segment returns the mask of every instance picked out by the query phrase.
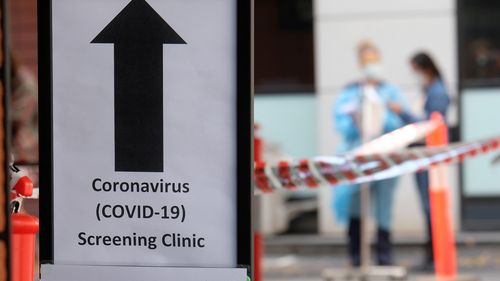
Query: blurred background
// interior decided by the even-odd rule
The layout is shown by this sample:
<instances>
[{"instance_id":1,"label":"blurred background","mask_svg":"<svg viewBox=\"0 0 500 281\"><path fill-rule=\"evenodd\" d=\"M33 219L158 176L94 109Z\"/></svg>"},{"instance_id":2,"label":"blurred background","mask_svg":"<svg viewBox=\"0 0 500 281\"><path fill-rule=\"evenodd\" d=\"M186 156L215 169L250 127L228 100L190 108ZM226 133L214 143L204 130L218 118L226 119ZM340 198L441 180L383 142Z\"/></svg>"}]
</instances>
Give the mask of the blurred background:
<instances>
[{"instance_id":1,"label":"blurred background","mask_svg":"<svg viewBox=\"0 0 500 281\"><path fill-rule=\"evenodd\" d=\"M447 117L453 141L478 139L500 133L500 128L494 120L500 120L500 44L500 2L483 0L410 0L406 1L388 0L255 0L255 122L260 125L257 133L264 141L264 159L272 162L284 158L292 159L335 154L341 142L340 136L335 130L333 107L341 89L362 77L356 49L361 41L368 40L378 47L382 56L383 78L396 86L405 95L412 107L417 107L421 89L410 66L411 57L421 51L430 54L439 67L451 99ZM321 280L321 270L326 267L347 265L345 228L336 222L332 209L332 189L325 188L314 192L292 193L277 193L261 197L258 203L260 210L260 228L265 237L267 257L264 264L268 280ZM500 170L489 165L492 156L484 156L467 161L463 166L452 166L450 178L453 223L459 246L459 265L470 272L500 269L499 235L500 225L500 190L498 182ZM425 225L413 176L408 174L399 180L394 203L393 239L396 246L396 262L411 267L418 262L422 254L420 245L425 241Z\"/></svg>"}]
</instances>

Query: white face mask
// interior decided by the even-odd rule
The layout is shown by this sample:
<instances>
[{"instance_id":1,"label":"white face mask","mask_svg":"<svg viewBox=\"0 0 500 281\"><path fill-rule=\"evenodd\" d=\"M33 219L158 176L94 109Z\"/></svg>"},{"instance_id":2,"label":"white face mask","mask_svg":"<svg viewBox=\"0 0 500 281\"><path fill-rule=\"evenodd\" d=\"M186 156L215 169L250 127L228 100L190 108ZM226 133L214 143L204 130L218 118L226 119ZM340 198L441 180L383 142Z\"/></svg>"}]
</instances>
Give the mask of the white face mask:
<instances>
[{"instance_id":1,"label":"white face mask","mask_svg":"<svg viewBox=\"0 0 500 281\"><path fill-rule=\"evenodd\" d=\"M379 63L369 63L364 66L362 70L364 78L367 80L380 80L382 79L382 75L383 69L381 64Z\"/></svg>"}]
</instances>

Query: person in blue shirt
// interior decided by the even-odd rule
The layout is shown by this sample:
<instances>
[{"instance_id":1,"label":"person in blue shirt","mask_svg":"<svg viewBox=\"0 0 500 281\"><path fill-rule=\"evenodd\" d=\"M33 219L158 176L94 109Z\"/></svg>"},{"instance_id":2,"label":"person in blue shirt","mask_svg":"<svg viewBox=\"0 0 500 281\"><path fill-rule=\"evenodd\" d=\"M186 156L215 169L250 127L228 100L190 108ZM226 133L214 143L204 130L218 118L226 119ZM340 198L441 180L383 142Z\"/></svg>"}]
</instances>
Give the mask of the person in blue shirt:
<instances>
[{"instance_id":1,"label":"person in blue shirt","mask_svg":"<svg viewBox=\"0 0 500 281\"><path fill-rule=\"evenodd\" d=\"M363 140L369 140L399 128L405 124L402 118L394 112L388 109L388 103L405 104L405 99L399 90L391 84L383 80L381 70L381 56L378 48L366 41L358 46L358 56L363 76L360 80L345 87L339 94L334 106L333 115L336 130L342 137L342 143L337 153L345 153L361 146ZM391 236L391 227L393 200L397 179L393 178L379 181L370 184L372 201L371 205L374 206L374 215L377 227L376 257L378 265L388 265L393 264ZM360 266L360 185L344 185L334 188L333 206L337 217L340 221L348 219L348 236L350 261L353 266Z\"/></svg>"},{"instance_id":2,"label":"person in blue shirt","mask_svg":"<svg viewBox=\"0 0 500 281\"><path fill-rule=\"evenodd\" d=\"M422 89L425 97L424 110L424 116L415 116L398 103L390 103L389 106L393 112L397 113L407 124L430 119L432 112L439 112L445 119L450 102L448 91L444 83L440 71L429 54L422 52L413 56L411 60L411 65ZM420 197L422 209L426 220L427 236L427 240L425 244L425 254L424 261L422 265L423 270L432 271L434 262L433 255L432 233L429 194L429 186L428 171L416 173L416 180Z\"/></svg>"}]
</instances>

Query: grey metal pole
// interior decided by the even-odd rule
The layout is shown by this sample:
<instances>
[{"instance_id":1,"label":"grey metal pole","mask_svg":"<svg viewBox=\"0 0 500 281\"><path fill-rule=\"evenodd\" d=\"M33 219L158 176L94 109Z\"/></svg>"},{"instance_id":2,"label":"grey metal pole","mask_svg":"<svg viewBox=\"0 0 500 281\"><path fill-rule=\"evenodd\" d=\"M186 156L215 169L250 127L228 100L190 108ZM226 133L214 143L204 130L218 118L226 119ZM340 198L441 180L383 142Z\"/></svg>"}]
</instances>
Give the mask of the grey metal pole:
<instances>
[{"instance_id":1,"label":"grey metal pole","mask_svg":"<svg viewBox=\"0 0 500 281\"><path fill-rule=\"evenodd\" d=\"M361 270L364 275L369 275L371 264L371 246L370 223L370 209L371 205L370 198L371 194L370 187L370 183L363 183L360 188L360 198L361 212L360 216L361 230Z\"/></svg>"},{"instance_id":2,"label":"grey metal pole","mask_svg":"<svg viewBox=\"0 0 500 281\"><path fill-rule=\"evenodd\" d=\"M370 197L371 197L370 184L368 183L363 183L360 187L360 213L361 235L360 247L361 253L361 274L364 276L369 276L370 272L371 262L371 246L370 223L370 210L371 206ZM363 145L369 141L369 137L363 132L366 132L366 128L364 128L364 118L366 118L365 114L363 111L364 98L362 92L361 98L359 116L359 130L360 138Z\"/></svg>"}]
</instances>

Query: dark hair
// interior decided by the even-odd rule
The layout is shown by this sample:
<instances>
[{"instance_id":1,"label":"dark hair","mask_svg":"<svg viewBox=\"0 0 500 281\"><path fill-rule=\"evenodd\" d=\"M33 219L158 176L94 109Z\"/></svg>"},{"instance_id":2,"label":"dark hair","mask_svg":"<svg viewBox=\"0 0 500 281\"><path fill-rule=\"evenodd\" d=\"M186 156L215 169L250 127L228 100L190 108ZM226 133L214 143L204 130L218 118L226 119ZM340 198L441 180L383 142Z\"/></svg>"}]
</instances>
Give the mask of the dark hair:
<instances>
[{"instance_id":1,"label":"dark hair","mask_svg":"<svg viewBox=\"0 0 500 281\"><path fill-rule=\"evenodd\" d=\"M419 52L421 53L418 53L412 57L411 62L415 64L420 68L425 71L437 78L442 78L441 74L439 70L433 60L428 54L424 52Z\"/></svg>"}]
</instances>

